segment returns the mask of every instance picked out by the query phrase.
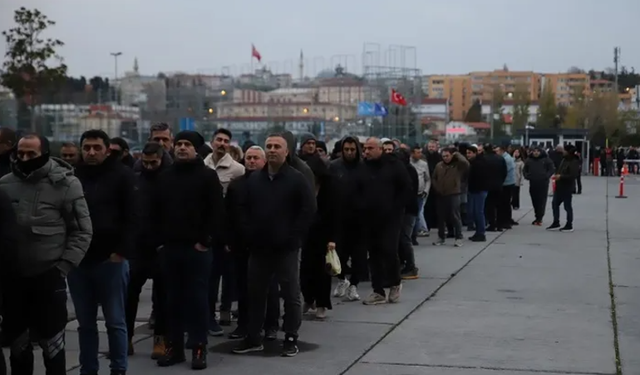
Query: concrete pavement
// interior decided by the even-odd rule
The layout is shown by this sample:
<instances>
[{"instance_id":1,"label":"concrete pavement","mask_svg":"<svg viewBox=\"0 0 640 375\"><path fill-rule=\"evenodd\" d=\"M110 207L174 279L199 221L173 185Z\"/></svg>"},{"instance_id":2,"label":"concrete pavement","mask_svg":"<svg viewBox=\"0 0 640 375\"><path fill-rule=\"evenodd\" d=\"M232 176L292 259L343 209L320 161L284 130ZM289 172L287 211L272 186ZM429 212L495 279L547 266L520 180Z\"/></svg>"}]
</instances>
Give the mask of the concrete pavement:
<instances>
[{"instance_id":1,"label":"concrete pavement","mask_svg":"<svg viewBox=\"0 0 640 375\"><path fill-rule=\"evenodd\" d=\"M326 322L305 321L300 332L301 352L296 358L279 358L277 344L267 345L267 353L245 356L227 354L234 344L226 339L212 339L208 373L246 374L258 371L262 374L349 375L451 375L616 374L616 359L621 358L620 369L624 374L640 374L640 320L637 316L640 309L640 237L639 212L640 184L629 184L626 191L629 199L616 199L618 178L583 178L584 188L583 195L574 197L575 233L549 232L529 224L533 220L526 186L522 192L522 209L513 213L522 225L501 234L489 234L490 243L466 243L462 248L430 246L433 238L421 239L422 246L416 247L416 259L422 278L405 283L401 304L366 307L360 303L336 303ZM191 373L186 365L161 370L148 358L151 351L151 337L144 324L150 310L150 290L146 289L140 311L141 322L136 334L136 355L130 358L130 374L138 374L151 371L169 374ZM70 322L68 329L68 363L71 373L78 373L76 322ZM101 333L101 348L107 350L106 333ZM369 286L364 284L360 292L362 296L369 292ZM102 359L103 373L107 373L108 361ZM44 374L39 360L37 374ZM550 224L550 206L545 223Z\"/></svg>"}]
</instances>

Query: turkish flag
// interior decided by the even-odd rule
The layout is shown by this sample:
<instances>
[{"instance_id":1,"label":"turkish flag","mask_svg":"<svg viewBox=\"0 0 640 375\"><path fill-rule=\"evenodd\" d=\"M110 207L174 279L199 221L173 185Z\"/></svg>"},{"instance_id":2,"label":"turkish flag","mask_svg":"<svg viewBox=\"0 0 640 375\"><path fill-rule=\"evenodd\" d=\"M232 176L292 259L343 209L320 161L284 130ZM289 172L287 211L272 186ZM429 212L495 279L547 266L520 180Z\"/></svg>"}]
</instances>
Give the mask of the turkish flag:
<instances>
[{"instance_id":1,"label":"turkish flag","mask_svg":"<svg viewBox=\"0 0 640 375\"><path fill-rule=\"evenodd\" d=\"M261 62L261 55L254 45L252 43L252 50L251 55L259 61L257 62Z\"/></svg>"},{"instance_id":2,"label":"turkish flag","mask_svg":"<svg viewBox=\"0 0 640 375\"><path fill-rule=\"evenodd\" d=\"M394 89L392 89L391 92L391 96L390 101L395 104L402 106L406 106L407 105L407 101L406 100L403 96Z\"/></svg>"}]
</instances>

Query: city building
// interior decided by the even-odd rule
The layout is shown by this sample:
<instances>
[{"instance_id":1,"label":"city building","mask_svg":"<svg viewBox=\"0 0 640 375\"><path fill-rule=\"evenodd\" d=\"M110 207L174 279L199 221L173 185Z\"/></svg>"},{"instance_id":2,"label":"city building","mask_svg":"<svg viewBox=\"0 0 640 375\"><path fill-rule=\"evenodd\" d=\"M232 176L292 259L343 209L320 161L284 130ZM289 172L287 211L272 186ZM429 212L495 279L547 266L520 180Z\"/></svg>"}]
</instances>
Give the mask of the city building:
<instances>
[{"instance_id":1,"label":"city building","mask_svg":"<svg viewBox=\"0 0 640 375\"><path fill-rule=\"evenodd\" d=\"M156 76L144 76L139 73L139 67L137 57L134 61L133 70L125 73L125 76L119 78L117 82L118 96L119 103L124 106L136 106L149 111L160 111L166 109L166 87L165 80Z\"/></svg>"},{"instance_id":2,"label":"city building","mask_svg":"<svg viewBox=\"0 0 640 375\"><path fill-rule=\"evenodd\" d=\"M466 140L473 141L477 141L478 138L486 135L490 130L491 124L479 122L481 123L463 122L453 121L446 124L445 135L445 139L449 142Z\"/></svg>"},{"instance_id":3,"label":"city building","mask_svg":"<svg viewBox=\"0 0 640 375\"><path fill-rule=\"evenodd\" d=\"M0 85L0 127L8 127L13 129L17 128L18 121L18 103L13 94L10 90Z\"/></svg>"},{"instance_id":4,"label":"city building","mask_svg":"<svg viewBox=\"0 0 640 375\"><path fill-rule=\"evenodd\" d=\"M222 103L218 103L215 113L218 120L222 119L226 120L241 119L257 119L262 118L275 120L279 118L320 119L327 121L347 121L355 119L357 114L357 106L345 105L334 103L319 103L300 101L294 102L284 101L280 102L274 101L275 102L251 103L236 103L230 102Z\"/></svg>"},{"instance_id":5,"label":"city building","mask_svg":"<svg viewBox=\"0 0 640 375\"><path fill-rule=\"evenodd\" d=\"M411 106L411 112L417 115L424 131L428 131L430 135L445 131L445 126L449 120L450 116L448 99L432 98L424 98L421 104L415 104Z\"/></svg>"},{"instance_id":6,"label":"city building","mask_svg":"<svg viewBox=\"0 0 640 375\"><path fill-rule=\"evenodd\" d=\"M542 76L542 91L544 91L548 84L555 96L556 104L568 106L572 105L577 93L581 90L583 95L590 95L590 76L586 73L549 73Z\"/></svg>"}]
</instances>

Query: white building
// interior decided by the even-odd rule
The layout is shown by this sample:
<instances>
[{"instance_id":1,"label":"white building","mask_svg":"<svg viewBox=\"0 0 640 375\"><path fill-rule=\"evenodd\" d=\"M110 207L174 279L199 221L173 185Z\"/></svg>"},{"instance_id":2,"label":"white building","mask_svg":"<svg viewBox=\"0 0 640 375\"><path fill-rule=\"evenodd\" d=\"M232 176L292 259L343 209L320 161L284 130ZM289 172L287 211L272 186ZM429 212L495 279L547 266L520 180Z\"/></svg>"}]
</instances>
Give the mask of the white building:
<instances>
[{"instance_id":1,"label":"white building","mask_svg":"<svg viewBox=\"0 0 640 375\"><path fill-rule=\"evenodd\" d=\"M539 110L539 104L536 102L532 102L529 106L529 112L528 123L536 123ZM511 100L505 100L502 107L502 111L503 115L507 116L512 117L514 113L516 104ZM488 118L491 114L491 103L482 104L482 114L483 118Z\"/></svg>"},{"instance_id":2,"label":"white building","mask_svg":"<svg viewBox=\"0 0 640 375\"><path fill-rule=\"evenodd\" d=\"M447 124L445 128L445 137L446 141L451 142L462 140L467 140L471 139L474 140L485 133L490 129L490 124L484 123L469 123L453 121Z\"/></svg>"}]
</instances>

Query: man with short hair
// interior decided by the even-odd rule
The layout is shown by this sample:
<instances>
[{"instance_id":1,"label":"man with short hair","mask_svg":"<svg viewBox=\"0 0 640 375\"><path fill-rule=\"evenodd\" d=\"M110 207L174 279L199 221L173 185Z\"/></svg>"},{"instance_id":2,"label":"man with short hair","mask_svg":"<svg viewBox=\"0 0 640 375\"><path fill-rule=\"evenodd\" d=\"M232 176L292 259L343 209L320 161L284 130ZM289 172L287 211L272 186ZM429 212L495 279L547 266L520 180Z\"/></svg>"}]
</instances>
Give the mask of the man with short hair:
<instances>
[{"instance_id":1,"label":"man with short hair","mask_svg":"<svg viewBox=\"0 0 640 375\"><path fill-rule=\"evenodd\" d=\"M11 274L5 276L11 288L5 288L4 335L11 344L11 373L19 375L33 373L33 355L31 342L34 337L41 347L47 375L66 375L65 338L64 334L67 321L66 275L79 265L86 253L92 238L92 225L87 205L80 182L74 175L72 167L59 159L51 157L47 139L34 134L27 134L18 141L13 173L0 178L0 189L6 193L15 205L18 227L13 229L22 234L20 246L7 249L2 246L2 267Z\"/></svg>"},{"instance_id":2,"label":"man with short hair","mask_svg":"<svg viewBox=\"0 0 640 375\"><path fill-rule=\"evenodd\" d=\"M383 143L383 151L385 154L389 154L393 153L396 149L396 145L394 142L394 141L389 140L384 142Z\"/></svg>"},{"instance_id":3,"label":"man with short hair","mask_svg":"<svg viewBox=\"0 0 640 375\"><path fill-rule=\"evenodd\" d=\"M168 166L173 163L173 137L172 132L168 124L162 122L154 124L150 127L150 133L148 141L153 142L159 143L163 148L165 152L164 153L162 163L163 165ZM140 172L143 166L141 160L137 160L134 164L133 168L135 172Z\"/></svg>"},{"instance_id":4,"label":"man with short hair","mask_svg":"<svg viewBox=\"0 0 640 375\"><path fill-rule=\"evenodd\" d=\"M437 193L432 183L431 182L430 190L425 202L425 206L423 211L427 227L427 231L426 235L428 235L429 230L433 228L437 228L437 218L436 201ZM425 153L424 153L426 161L429 167L429 174L432 178L436 165L443 159L438 151L439 147L438 142L434 140L430 140L427 144Z\"/></svg>"},{"instance_id":5,"label":"man with short hair","mask_svg":"<svg viewBox=\"0 0 640 375\"><path fill-rule=\"evenodd\" d=\"M279 284L284 303L284 324L285 340L283 344L282 356L292 357L298 354L297 338L302 319L300 279L300 250L315 213L314 194L304 176L286 163L289 150L286 139L281 134L273 134L266 139L265 146L267 153L267 166L251 175L248 180L245 196L246 202L246 224L245 231L250 255L248 267L249 309L248 334L241 344L232 351L237 355L264 350L260 333L264 324L267 299L271 282L275 277Z\"/></svg>"},{"instance_id":6,"label":"man with short hair","mask_svg":"<svg viewBox=\"0 0 640 375\"><path fill-rule=\"evenodd\" d=\"M222 128L215 130L211 144L213 152L204 159L205 166L215 170L221 183L223 190L223 194L226 194L227 187L231 181L243 175L245 170L244 166L233 159L229 152L232 134L229 130Z\"/></svg>"},{"instance_id":7,"label":"man with short hair","mask_svg":"<svg viewBox=\"0 0 640 375\"><path fill-rule=\"evenodd\" d=\"M167 168L162 162L164 154L164 149L159 143L149 142L143 148L141 158L143 169L136 173L136 200L140 213L138 217L137 250L129 259L130 267L130 277L126 305L127 327L130 355L134 353L133 342L136 318L140 295L143 287L148 279L153 279L153 287L154 291L156 319L153 327L154 341L152 359L157 359L164 354L166 333L165 292L164 283L159 271L158 248L160 246L159 239L156 229L156 218L152 216L153 208L153 195L158 186L159 175Z\"/></svg>"},{"instance_id":8,"label":"man with short hair","mask_svg":"<svg viewBox=\"0 0 640 375\"><path fill-rule=\"evenodd\" d=\"M135 188L135 176L132 170L120 162L115 154L111 156L109 136L101 130L87 130L81 136L82 162L76 169L77 176L82 183L93 225L93 240L80 266L68 275L69 286L79 326L80 370L81 374L96 374L99 370L98 352L99 348L99 335L97 327L97 305L101 305L108 333L110 367L112 375L126 373L128 366L128 339L125 306L130 273L128 259L136 251L136 231L138 227Z\"/></svg>"},{"instance_id":9,"label":"man with short hair","mask_svg":"<svg viewBox=\"0 0 640 375\"><path fill-rule=\"evenodd\" d=\"M487 177L486 162L483 154L479 152L476 146L469 146L465 152L470 164L468 178L468 225L473 225L475 233L468 239L473 242L485 242L486 240L485 202L489 188L487 181Z\"/></svg>"},{"instance_id":10,"label":"man with short hair","mask_svg":"<svg viewBox=\"0 0 640 375\"><path fill-rule=\"evenodd\" d=\"M157 364L162 367L172 366L185 361L185 351L184 332L188 333L192 355L191 368L196 369L206 369L208 319L210 314L208 295L212 260L212 248L223 246L224 205L222 187L215 171L206 166L197 151L205 144L203 136L194 131L182 131L174 137L175 163L160 175L154 196L152 216L158 221L157 232L160 236L162 272L167 290L167 309L168 339L164 355L159 358Z\"/></svg>"},{"instance_id":11,"label":"man with short hair","mask_svg":"<svg viewBox=\"0 0 640 375\"><path fill-rule=\"evenodd\" d=\"M422 150L420 146L416 144L412 149L411 154L411 164L417 172L419 181L417 201L418 201L419 210L418 214L412 235L412 240L414 245L417 245L417 236L425 236L427 233L427 226L424 215L424 207L430 191L431 185L429 166L427 162L423 159Z\"/></svg>"},{"instance_id":12,"label":"man with short hair","mask_svg":"<svg viewBox=\"0 0 640 375\"><path fill-rule=\"evenodd\" d=\"M17 143L17 139L16 132L9 128L0 128L0 178L5 175L11 173L11 154L15 147Z\"/></svg>"},{"instance_id":13,"label":"man with short hair","mask_svg":"<svg viewBox=\"0 0 640 375\"><path fill-rule=\"evenodd\" d=\"M364 237L368 242L369 253L371 264L371 277L373 292L362 302L367 305L399 302L402 288L400 269L400 261L397 249L407 200L414 198L410 178L405 166L392 154L385 154L381 140L372 136L364 144L364 155L365 163L359 180L356 194L363 210L363 215L366 219L366 233ZM386 287L391 288L387 299L385 290Z\"/></svg>"},{"instance_id":14,"label":"man with short hair","mask_svg":"<svg viewBox=\"0 0 640 375\"><path fill-rule=\"evenodd\" d=\"M118 159L125 165L129 167L133 167L135 161L130 154L130 149L128 143L124 138L119 137L115 137L110 140L110 147L111 153L114 157Z\"/></svg>"},{"instance_id":15,"label":"man with short hair","mask_svg":"<svg viewBox=\"0 0 640 375\"><path fill-rule=\"evenodd\" d=\"M511 198L513 195L513 191L515 188L515 161L513 158L503 147L497 146L494 151L505 160L507 171L506 177L503 183L502 190L498 205L497 218L497 226L503 229L511 229L514 224L519 224L513 220L512 215Z\"/></svg>"},{"instance_id":16,"label":"man with short hair","mask_svg":"<svg viewBox=\"0 0 640 375\"><path fill-rule=\"evenodd\" d=\"M523 169L523 177L529 181L529 192L534 211L534 219L532 225L541 227L546 209L550 178L554 175L555 169L553 162L539 146L532 150L531 154L526 160Z\"/></svg>"},{"instance_id":17,"label":"man with short hair","mask_svg":"<svg viewBox=\"0 0 640 375\"><path fill-rule=\"evenodd\" d=\"M78 147L75 143L71 142L64 142L60 149L60 158L69 164L74 167L77 166L80 160L80 152Z\"/></svg>"}]
</instances>

